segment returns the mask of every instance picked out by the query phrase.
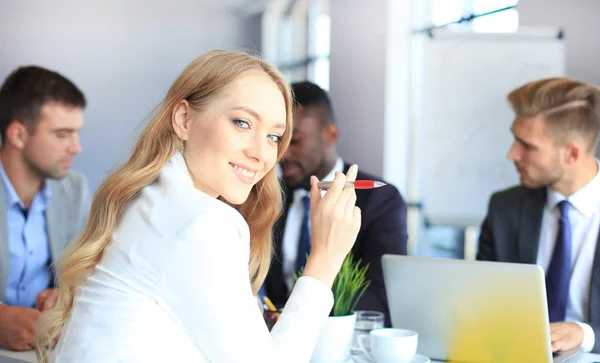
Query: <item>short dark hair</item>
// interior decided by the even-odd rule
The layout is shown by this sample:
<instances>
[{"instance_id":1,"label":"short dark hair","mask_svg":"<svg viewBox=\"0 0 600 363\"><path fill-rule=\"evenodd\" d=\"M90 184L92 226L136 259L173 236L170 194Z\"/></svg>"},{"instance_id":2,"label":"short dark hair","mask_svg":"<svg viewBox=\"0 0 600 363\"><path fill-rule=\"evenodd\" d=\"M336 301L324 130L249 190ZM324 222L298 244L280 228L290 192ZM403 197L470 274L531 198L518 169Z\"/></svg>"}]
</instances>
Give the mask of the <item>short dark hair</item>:
<instances>
[{"instance_id":1,"label":"short dark hair","mask_svg":"<svg viewBox=\"0 0 600 363\"><path fill-rule=\"evenodd\" d=\"M34 129L39 119L41 111L44 105L50 102L54 102L68 106L78 107L83 109L86 105L85 95L68 79L56 72L37 66L24 66L17 69L8 76L0 88L0 137L4 143L7 129L12 121L17 120L27 126L30 131Z\"/></svg>"},{"instance_id":2,"label":"short dark hair","mask_svg":"<svg viewBox=\"0 0 600 363\"><path fill-rule=\"evenodd\" d=\"M327 92L320 87L318 85L308 81L294 82L291 86L294 98L295 104L302 107L313 106L319 106L323 108L327 111L330 120L323 120L329 123L335 123L335 119L332 105Z\"/></svg>"}]
</instances>

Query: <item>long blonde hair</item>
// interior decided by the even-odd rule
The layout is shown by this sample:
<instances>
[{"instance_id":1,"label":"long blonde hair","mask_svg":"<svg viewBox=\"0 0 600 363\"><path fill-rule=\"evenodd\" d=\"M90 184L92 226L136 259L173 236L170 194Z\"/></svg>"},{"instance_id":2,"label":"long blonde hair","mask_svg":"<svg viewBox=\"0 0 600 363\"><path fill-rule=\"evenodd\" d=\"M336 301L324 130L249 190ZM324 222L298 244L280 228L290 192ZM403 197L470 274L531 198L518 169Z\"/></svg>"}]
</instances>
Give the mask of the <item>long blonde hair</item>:
<instances>
[{"instance_id":1,"label":"long blonde hair","mask_svg":"<svg viewBox=\"0 0 600 363\"><path fill-rule=\"evenodd\" d=\"M36 351L40 362L47 362L48 347L52 345L70 315L77 289L92 273L112 239L112 234L127 204L138 195L143 188L156 180L162 168L182 145L172 128L171 117L175 105L182 100L187 100L192 107L199 111L222 93L224 87L246 72L263 71L276 83L284 97L286 108L286 131L278 148L278 162L289 145L292 129L292 98L289 86L279 71L259 58L242 52L212 51L201 56L190 63L173 84L155 115L141 134L128 161L113 172L99 187L93 199L89 220L81 235L65 250L58 262L57 277L60 288L57 306L42 315L37 325L36 338ZM272 244L272 226L282 210L282 192L274 168L252 188L246 203L234 207L243 215L249 226L251 237L249 268L252 289L255 294L264 281L270 264Z\"/></svg>"}]
</instances>

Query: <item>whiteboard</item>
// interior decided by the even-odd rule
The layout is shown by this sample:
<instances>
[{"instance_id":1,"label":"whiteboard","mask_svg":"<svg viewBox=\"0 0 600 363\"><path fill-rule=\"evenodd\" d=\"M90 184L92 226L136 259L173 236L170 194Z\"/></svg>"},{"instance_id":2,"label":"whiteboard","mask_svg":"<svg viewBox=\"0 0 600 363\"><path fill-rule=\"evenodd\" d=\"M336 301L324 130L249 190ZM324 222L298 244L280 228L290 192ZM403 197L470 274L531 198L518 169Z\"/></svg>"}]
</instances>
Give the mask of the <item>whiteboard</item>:
<instances>
[{"instance_id":1,"label":"whiteboard","mask_svg":"<svg viewBox=\"0 0 600 363\"><path fill-rule=\"evenodd\" d=\"M505 157L513 141L510 128L514 115L506 99L509 92L525 83L536 79L564 75L565 70L564 43L558 36L558 31L534 32L530 31L504 34L456 33L446 31L434 33L432 38L424 36L416 41L421 42L422 60L416 76L420 83L417 89L421 94L414 98L418 101L414 114L420 129L419 166L421 196L423 203L424 215L433 223L463 225L479 225L485 216L489 199L493 192L518 184L519 180L513 164Z\"/></svg>"}]
</instances>

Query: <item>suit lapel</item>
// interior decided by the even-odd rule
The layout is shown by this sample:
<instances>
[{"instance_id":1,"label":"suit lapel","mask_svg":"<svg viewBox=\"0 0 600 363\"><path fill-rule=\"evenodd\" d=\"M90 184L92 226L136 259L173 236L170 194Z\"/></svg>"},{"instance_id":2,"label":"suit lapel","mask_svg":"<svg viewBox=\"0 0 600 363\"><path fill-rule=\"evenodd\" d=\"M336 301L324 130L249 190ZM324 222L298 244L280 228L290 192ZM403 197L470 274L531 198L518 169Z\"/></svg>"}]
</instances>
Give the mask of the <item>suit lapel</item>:
<instances>
[{"instance_id":1,"label":"suit lapel","mask_svg":"<svg viewBox=\"0 0 600 363\"><path fill-rule=\"evenodd\" d=\"M8 221L6 203L3 186L0 184L0 301L5 300L5 295L9 270L9 258L8 235Z\"/></svg>"},{"instance_id":2,"label":"suit lapel","mask_svg":"<svg viewBox=\"0 0 600 363\"><path fill-rule=\"evenodd\" d=\"M60 195L62 191L56 183L51 180L47 180L50 186L52 195L46 209L45 215L46 215L47 232L50 246L51 259L54 264L62 251L60 243L64 238L63 234L65 230L66 222L64 219L65 213L61 212L63 207L58 201L65 199Z\"/></svg>"},{"instance_id":3,"label":"suit lapel","mask_svg":"<svg viewBox=\"0 0 600 363\"><path fill-rule=\"evenodd\" d=\"M273 228L273 242L276 249L276 255L281 256L281 251L283 239L283 234L285 229L285 225L288 211L293 201L293 193L283 186L284 193L283 200L283 209L280 217L276 221Z\"/></svg>"},{"instance_id":4,"label":"suit lapel","mask_svg":"<svg viewBox=\"0 0 600 363\"><path fill-rule=\"evenodd\" d=\"M265 282L267 295L277 305L281 305L287 300L288 294L286 283L285 284L283 273L283 254L282 249L283 241L283 237L288 210L293 200L293 195L284 187L284 204L282 214L275 223L273 227L273 255L267 278Z\"/></svg>"},{"instance_id":5,"label":"suit lapel","mask_svg":"<svg viewBox=\"0 0 600 363\"><path fill-rule=\"evenodd\" d=\"M518 249L519 255L519 262L523 263L536 264L537 256L543 211L545 200L545 188L535 189L528 197L523 200L523 205L521 211L519 225Z\"/></svg>"}]
</instances>

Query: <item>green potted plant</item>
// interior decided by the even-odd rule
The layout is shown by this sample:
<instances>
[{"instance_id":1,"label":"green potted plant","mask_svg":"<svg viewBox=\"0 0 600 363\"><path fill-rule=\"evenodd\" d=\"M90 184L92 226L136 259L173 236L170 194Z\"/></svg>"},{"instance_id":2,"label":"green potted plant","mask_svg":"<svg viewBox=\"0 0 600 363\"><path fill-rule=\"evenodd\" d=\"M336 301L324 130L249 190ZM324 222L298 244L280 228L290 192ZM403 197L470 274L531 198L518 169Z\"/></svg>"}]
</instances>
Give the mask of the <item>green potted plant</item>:
<instances>
[{"instance_id":1,"label":"green potted plant","mask_svg":"<svg viewBox=\"0 0 600 363\"><path fill-rule=\"evenodd\" d=\"M371 282L365 277L370 264L363 264L361 259L355 260L350 252L346 257L334 281L332 288L334 299L334 304L329 317L320 334L311 359L311 363L344 363L349 359L356 318L354 311L356 305Z\"/></svg>"}]
</instances>

